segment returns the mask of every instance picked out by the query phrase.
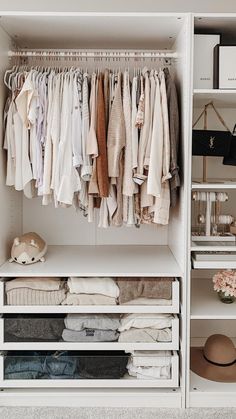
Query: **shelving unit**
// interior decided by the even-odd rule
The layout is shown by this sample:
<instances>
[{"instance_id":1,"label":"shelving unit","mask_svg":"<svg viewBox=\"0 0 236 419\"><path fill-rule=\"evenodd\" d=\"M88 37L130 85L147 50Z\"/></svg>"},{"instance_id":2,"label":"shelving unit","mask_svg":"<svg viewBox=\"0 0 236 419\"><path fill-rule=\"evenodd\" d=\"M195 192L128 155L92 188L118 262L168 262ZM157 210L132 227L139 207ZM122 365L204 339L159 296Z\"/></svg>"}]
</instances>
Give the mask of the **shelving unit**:
<instances>
[{"instance_id":1,"label":"shelving unit","mask_svg":"<svg viewBox=\"0 0 236 419\"><path fill-rule=\"evenodd\" d=\"M189 13L52 13L9 13L0 11L0 27L1 75L9 66L8 51L12 51L17 43L17 48L78 48L87 50L101 48L150 51L154 49L175 51L171 70L177 82L181 103L181 184L178 206L171 210L170 225L153 229L142 225L140 229L113 229L101 230L72 211L42 207L38 200L29 200L5 185L5 176L3 168L0 178L0 193L1 201L0 212L2 223L0 231L0 278L0 313L176 313L179 317L179 329L178 338L179 352L173 355L172 378L166 382L154 380L136 380L129 377L119 380L24 381L18 380L4 380L4 356L0 357L0 384L1 390L0 405L34 405L113 406L199 407L236 406L236 384L215 383L201 378L191 372L189 358L191 341L199 340L203 344L207 336L190 336L190 323L204 322L206 334L211 334L210 323L221 321L236 321L235 305L226 306L219 302L209 279L191 278L191 251L233 251L236 246L228 243L212 245L191 243L191 190L226 190L230 193L236 191L236 175L232 167L221 173L218 168L221 161L217 161L216 167L207 183L198 183L201 166L197 162L195 176L191 176L191 154L192 110L201 108L205 103L213 100L216 106L231 114L230 123L235 123L236 91L192 89L193 69L192 50L194 30L212 32L223 31L226 37L230 35L236 41L236 14L218 14L193 15ZM12 278L25 276L67 276L177 277L180 290L176 285L172 305L160 307L152 306L7 306L4 300L4 281ZM24 232L36 230L49 244L46 262L24 267L8 262L10 246L13 238ZM86 349L148 349L157 347L148 345L110 344L86 345ZM58 343L37 345L33 348L72 349L83 349L85 345ZM198 264L198 268L236 268L236 263L223 263ZM16 344L3 342L3 338L0 342L0 351L16 349ZM0 89L0 109L3 110L6 94L2 79ZM5 168L5 155L0 153L0 167ZM94 62L79 63L94 68ZM147 65L145 60L140 60L140 66ZM18 348L25 349L27 344L20 344ZM212 160L208 166L215 166ZM154 65L151 59L147 64ZM3 139L0 131L1 144Z\"/></svg>"},{"instance_id":2,"label":"shelving unit","mask_svg":"<svg viewBox=\"0 0 236 419\"><path fill-rule=\"evenodd\" d=\"M235 242L223 242L195 241L189 236L189 275L190 279L189 296L188 328L189 332L188 346L189 348L187 386L187 407L236 407L236 383L219 383L202 378L190 371L190 346L204 346L207 337L215 333L223 333L230 335L235 344L236 304L222 304L213 288L212 275L210 270L225 269L236 269L236 261L220 261L220 253L217 260L193 260L191 252L232 252L236 250ZM191 233L191 191L227 191L231 199L227 203L225 213L234 215L234 195L236 188L235 166L223 166L221 158L207 158L207 182L202 182L201 177L203 167L201 157L193 156L191 164L191 179L189 185L189 229ZM229 125L233 129L236 104L236 90L198 89L193 88L192 93L193 115L193 122L205 104L212 101ZM212 14L198 14L194 15L193 33L222 33L222 43L233 43L236 39L235 25L236 21L236 14ZM209 111L208 118L208 129L222 129ZM204 129L200 125L195 129Z\"/></svg>"}]
</instances>

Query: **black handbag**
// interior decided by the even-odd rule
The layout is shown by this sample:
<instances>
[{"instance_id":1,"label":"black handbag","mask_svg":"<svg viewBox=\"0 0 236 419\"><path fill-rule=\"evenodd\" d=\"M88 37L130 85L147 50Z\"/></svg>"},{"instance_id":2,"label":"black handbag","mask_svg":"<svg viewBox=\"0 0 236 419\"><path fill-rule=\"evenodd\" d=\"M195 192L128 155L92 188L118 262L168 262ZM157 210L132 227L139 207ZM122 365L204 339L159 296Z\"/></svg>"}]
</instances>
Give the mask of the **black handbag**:
<instances>
[{"instance_id":1,"label":"black handbag","mask_svg":"<svg viewBox=\"0 0 236 419\"><path fill-rule=\"evenodd\" d=\"M232 134L230 130L227 126L225 122L216 109L212 102L211 102L206 105L194 124L193 127L198 123L200 119L204 116L204 130L193 130L192 137L192 155L197 156L214 156L225 157L229 155L231 146ZM217 116L221 123L226 129L226 131L212 130L207 130L207 110L210 106L212 107Z\"/></svg>"},{"instance_id":2,"label":"black handbag","mask_svg":"<svg viewBox=\"0 0 236 419\"><path fill-rule=\"evenodd\" d=\"M233 129L231 142L230 151L228 156L224 157L223 162L224 165L231 165L236 166L236 123Z\"/></svg>"}]
</instances>

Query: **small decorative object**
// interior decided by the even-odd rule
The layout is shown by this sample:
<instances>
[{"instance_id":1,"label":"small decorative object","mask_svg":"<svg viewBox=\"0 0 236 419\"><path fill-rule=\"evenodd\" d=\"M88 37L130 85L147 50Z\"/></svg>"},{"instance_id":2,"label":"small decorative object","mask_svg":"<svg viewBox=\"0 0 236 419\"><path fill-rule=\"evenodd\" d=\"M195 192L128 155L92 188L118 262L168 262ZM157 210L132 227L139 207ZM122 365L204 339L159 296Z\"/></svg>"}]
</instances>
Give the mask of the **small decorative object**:
<instances>
[{"instance_id":1,"label":"small decorative object","mask_svg":"<svg viewBox=\"0 0 236 419\"><path fill-rule=\"evenodd\" d=\"M228 304L234 302L236 297L236 272L233 270L225 270L218 272L213 276L214 290L218 292L218 295L221 301Z\"/></svg>"},{"instance_id":2,"label":"small decorative object","mask_svg":"<svg viewBox=\"0 0 236 419\"><path fill-rule=\"evenodd\" d=\"M14 239L11 251L11 257L9 263L14 261L20 264L26 265L35 263L39 261L44 262L45 260L44 256L47 250L47 244L38 234L33 232L30 232Z\"/></svg>"},{"instance_id":3,"label":"small decorative object","mask_svg":"<svg viewBox=\"0 0 236 419\"><path fill-rule=\"evenodd\" d=\"M229 197L226 192L204 191L195 191L192 193L193 207L193 217L192 240L202 242L202 241L215 242L235 242L235 235L231 231L230 226L234 221L234 217L229 214L223 214L221 209L223 204L228 201Z\"/></svg>"}]
</instances>

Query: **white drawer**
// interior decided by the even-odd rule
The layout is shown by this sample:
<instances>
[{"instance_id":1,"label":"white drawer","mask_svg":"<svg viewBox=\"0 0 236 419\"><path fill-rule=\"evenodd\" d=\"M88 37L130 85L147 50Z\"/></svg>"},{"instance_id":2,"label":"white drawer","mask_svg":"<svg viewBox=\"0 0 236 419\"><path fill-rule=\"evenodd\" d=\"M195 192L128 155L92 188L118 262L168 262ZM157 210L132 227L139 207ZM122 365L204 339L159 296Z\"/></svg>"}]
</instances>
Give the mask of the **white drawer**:
<instances>
[{"instance_id":1,"label":"white drawer","mask_svg":"<svg viewBox=\"0 0 236 419\"><path fill-rule=\"evenodd\" d=\"M172 283L172 300L170 305L127 305L99 306L95 305L85 306L64 306L66 305L48 306L37 305L31 306L26 305L24 306L19 306L7 305L5 295L4 284L6 280L11 278L2 278L0 281L0 313L69 313L179 313L179 280L175 279Z\"/></svg>"},{"instance_id":2,"label":"white drawer","mask_svg":"<svg viewBox=\"0 0 236 419\"><path fill-rule=\"evenodd\" d=\"M0 318L0 350L69 350L115 350L113 351L120 350L130 351L135 350L179 350L179 319L177 315L174 315L172 322L172 341L170 342L139 343L107 342L63 342L65 341L55 342L9 342L4 340L4 317Z\"/></svg>"},{"instance_id":3,"label":"white drawer","mask_svg":"<svg viewBox=\"0 0 236 419\"><path fill-rule=\"evenodd\" d=\"M0 354L0 387L5 388L58 388L62 387L73 388L99 388L103 387L108 388L169 388L175 388L179 387L179 357L177 351L172 351L171 368L171 377L168 379L147 379L143 380L132 377L127 374L122 378L118 379L46 379L4 379L4 370L5 354Z\"/></svg>"}]
</instances>

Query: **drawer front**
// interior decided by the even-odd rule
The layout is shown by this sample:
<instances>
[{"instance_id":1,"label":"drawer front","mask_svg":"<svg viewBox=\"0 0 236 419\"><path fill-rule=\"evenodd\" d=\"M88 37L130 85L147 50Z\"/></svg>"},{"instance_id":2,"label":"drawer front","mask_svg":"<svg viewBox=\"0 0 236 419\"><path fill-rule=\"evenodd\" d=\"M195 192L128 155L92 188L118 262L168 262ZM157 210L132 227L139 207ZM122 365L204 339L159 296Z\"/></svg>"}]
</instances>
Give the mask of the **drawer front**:
<instances>
[{"instance_id":1,"label":"drawer front","mask_svg":"<svg viewBox=\"0 0 236 419\"><path fill-rule=\"evenodd\" d=\"M16 376L13 369L9 368L8 358L6 353L0 356L0 387L7 388L57 388L61 387L80 388L98 387L125 388L171 388L171 387L175 388L179 387L179 358L177 352L173 351L171 357L170 374L169 378L153 379L154 378L146 379L142 379L130 376L126 372L122 377L108 378L86 378L86 373L83 377L75 375L73 379L68 375L66 379L59 375L55 376L49 376L46 378L37 378L37 363L40 363L40 356L34 358L35 366L32 370L34 369L34 373L28 374L23 374L24 378L22 379L21 375ZM17 361L21 362L23 359L14 355L13 360L15 365ZM32 359L29 355L28 364L32 363ZM19 369L23 370L22 365ZM33 374L36 378L32 378ZM89 372L91 373L91 367Z\"/></svg>"},{"instance_id":2,"label":"drawer front","mask_svg":"<svg viewBox=\"0 0 236 419\"><path fill-rule=\"evenodd\" d=\"M151 343L147 342L121 342L117 341L113 342L75 342L61 341L60 333L56 330L55 339L54 341L49 340L42 341L42 334L38 340L36 340L34 332L34 340L30 338L27 340L19 339L18 342L16 337L13 338L5 333L6 332L5 317L0 317L0 350L115 350L124 350L128 351L137 350L179 350L179 319L177 315L174 315L172 322L172 342L155 342ZM32 323L32 330L34 318L24 318L28 327L30 320ZM56 318L52 318L51 321L54 322ZM43 321L47 321L47 318L43 318Z\"/></svg>"},{"instance_id":3,"label":"drawer front","mask_svg":"<svg viewBox=\"0 0 236 419\"><path fill-rule=\"evenodd\" d=\"M0 313L68 313L73 312L80 313L78 312L84 313L88 312L99 313L99 312L104 313L179 313L179 280L175 279L172 283L172 300L168 304L158 305L131 305L127 304L119 305L119 304L110 306L108 305L89 305L91 306L79 305L75 306L71 305L7 305L7 299L5 293L5 281L10 279L8 278L2 278L0 282Z\"/></svg>"}]
</instances>

